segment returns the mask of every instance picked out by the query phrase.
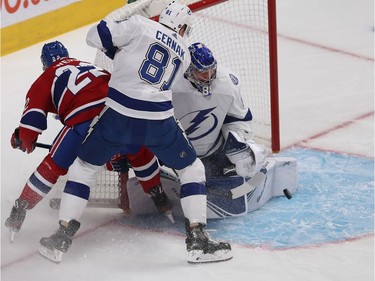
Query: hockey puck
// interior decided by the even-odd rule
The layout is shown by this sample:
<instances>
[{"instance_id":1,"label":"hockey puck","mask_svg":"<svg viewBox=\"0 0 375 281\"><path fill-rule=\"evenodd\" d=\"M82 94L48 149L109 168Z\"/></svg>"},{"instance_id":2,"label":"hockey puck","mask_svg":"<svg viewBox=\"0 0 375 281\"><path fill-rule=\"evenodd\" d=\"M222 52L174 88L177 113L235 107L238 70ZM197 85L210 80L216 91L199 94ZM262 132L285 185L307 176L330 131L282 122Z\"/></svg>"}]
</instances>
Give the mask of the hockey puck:
<instances>
[{"instance_id":1,"label":"hockey puck","mask_svg":"<svg viewBox=\"0 0 375 281\"><path fill-rule=\"evenodd\" d=\"M288 189L284 189L283 192L286 197L290 200L292 198L292 194L291 193Z\"/></svg>"}]
</instances>

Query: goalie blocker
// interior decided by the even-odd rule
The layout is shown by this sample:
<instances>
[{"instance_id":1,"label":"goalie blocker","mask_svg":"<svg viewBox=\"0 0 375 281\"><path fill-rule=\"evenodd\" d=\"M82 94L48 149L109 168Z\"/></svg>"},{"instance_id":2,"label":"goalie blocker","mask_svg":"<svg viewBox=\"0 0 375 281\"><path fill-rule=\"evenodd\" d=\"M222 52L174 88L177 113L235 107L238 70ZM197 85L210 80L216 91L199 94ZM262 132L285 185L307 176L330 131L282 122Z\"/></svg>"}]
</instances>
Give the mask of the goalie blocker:
<instances>
[{"instance_id":1,"label":"goalie blocker","mask_svg":"<svg viewBox=\"0 0 375 281\"><path fill-rule=\"evenodd\" d=\"M295 158L287 157L267 157L260 172L256 173L252 178L245 180L241 176L207 178L206 184L207 188L207 219L213 219L240 216L259 209L273 197L286 196L284 190L289 191L289 195L294 193L297 189L297 162ZM131 210L133 214L138 215L158 213L152 201L143 191L137 179L134 177L128 180L127 188ZM173 172L168 170L163 167L162 174L162 183L165 192L173 204L173 208L172 213L176 216L183 217L180 201L180 184Z\"/></svg>"}]
</instances>

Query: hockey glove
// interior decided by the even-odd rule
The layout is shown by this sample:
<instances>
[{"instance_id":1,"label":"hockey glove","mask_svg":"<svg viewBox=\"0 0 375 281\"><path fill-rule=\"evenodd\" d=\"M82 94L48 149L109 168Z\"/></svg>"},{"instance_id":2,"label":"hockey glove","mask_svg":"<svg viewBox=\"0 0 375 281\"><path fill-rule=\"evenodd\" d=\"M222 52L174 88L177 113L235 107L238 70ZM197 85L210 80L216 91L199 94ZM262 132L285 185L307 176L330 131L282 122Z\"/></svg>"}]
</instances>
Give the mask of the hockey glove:
<instances>
[{"instance_id":1,"label":"hockey glove","mask_svg":"<svg viewBox=\"0 0 375 281\"><path fill-rule=\"evenodd\" d=\"M20 131L19 127L17 128L16 128L11 138L11 146L15 149L19 149L23 151L23 152L32 153L35 148L35 144L37 140L37 137L31 137L29 141L28 138L22 139L21 140L19 129Z\"/></svg>"},{"instance_id":2,"label":"hockey glove","mask_svg":"<svg viewBox=\"0 0 375 281\"><path fill-rule=\"evenodd\" d=\"M236 173L240 176L246 178L251 177L260 170L264 162L265 156L265 152L262 146L258 145L252 140L244 140L241 136L234 132L229 132L226 142L224 146L224 150L228 158L236 167Z\"/></svg>"},{"instance_id":3,"label":"hockey glove","mask_svg":"<svg viewBox=\"0 0 375 281\"><path fill-rule=\"evenodd\" d=\"M107 161L107 166L106 164L108 170L122 173L126 173L129 171L129 167L130 165L126 156L124 155L116 154L108 163Z\"/></svg>"}]
</instances>

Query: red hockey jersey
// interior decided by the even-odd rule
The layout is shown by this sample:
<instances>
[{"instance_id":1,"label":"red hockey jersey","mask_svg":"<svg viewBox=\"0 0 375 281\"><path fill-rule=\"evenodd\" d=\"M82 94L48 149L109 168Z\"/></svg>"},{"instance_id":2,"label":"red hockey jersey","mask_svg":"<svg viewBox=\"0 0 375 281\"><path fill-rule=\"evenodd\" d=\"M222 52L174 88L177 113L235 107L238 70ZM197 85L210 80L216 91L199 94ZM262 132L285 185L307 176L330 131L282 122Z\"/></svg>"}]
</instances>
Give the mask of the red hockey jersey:
<instances>
[{"instance_id":1,"label":"red hockey jersey","mask_svg":"<svg viewBox=\"0 0 375 281\"><path fill-rule=\"evenodd\" d=\"M20 139L34 139L47 128L47 113L53 113L58 114L62 123L68 126L72 126L94 118L103 109L108 90L108 84L110 77L109 73L89 63L80 61L73 58L66 58L56 62L43 72L33 84L27 93L25 106L20 123Z\"/></svg>"}]
</instances>

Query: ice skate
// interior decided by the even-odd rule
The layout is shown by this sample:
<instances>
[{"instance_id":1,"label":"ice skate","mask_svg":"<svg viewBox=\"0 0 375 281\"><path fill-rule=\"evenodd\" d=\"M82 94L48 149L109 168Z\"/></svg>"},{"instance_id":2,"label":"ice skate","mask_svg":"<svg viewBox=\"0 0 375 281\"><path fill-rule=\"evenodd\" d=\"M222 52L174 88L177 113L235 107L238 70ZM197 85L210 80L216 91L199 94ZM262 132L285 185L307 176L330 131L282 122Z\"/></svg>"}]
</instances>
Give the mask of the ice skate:
<instances>
[{"instance_id":1,"label":"ice skate","mask_svg":"<svg viewBox=\"0 0 375 281\"><path fill-rule=\"evenodd\" d=\"M80 227L80 223L75 220L71 220L66 227L62 221L59 222L59 229L55 233L48 237L41 238L40 243L41 245L39 249L40 254L50 260L56 263L61 262L63 254L67 252L70 247L72 243L72 238L77 231Z\"/></svg>"},{"instance_id":2,"label":"ice skate","mask_svg":"<svg viewBox=\"0 0 375 281\"><path fill-rule=\"evenodd\" d=\"M157 185L150 190L149 193L157 209L160 213L165 215L172 223L175 223L172 213L172 204L171 204L169 199L165 193L160 185Z\"/></svg>"},{"instance_id":3,"label":"ice skate","mask_svg":"<svg viewBox=\"0 0 375 281\"><path fill-rule=\"evenodd\" d=\"M15 235L15 233L19 231L22 226L23 223L26 215L26 211L28 206L28 202L20 198L15 201L14 207L13 205L9 218L5 221L5 225L10 231L10 242L12 243L14 239Z\"/></svg>"},{"instance_id":4,"label":"ice skate","mask_svg":"<svg viewBox=\"0 0 375 281\"><path fill-rule=\"evenodd\" d=\"M190 227L188 219L185 224L187 233L186 243L187 247L188 255L188 263L209 263L226 261L232 259L231 248L230 243L219 242L215 241L209 237L207 233L203 230L204 224L199 224L194 227Z\"/></svg>"}]
</instances>

